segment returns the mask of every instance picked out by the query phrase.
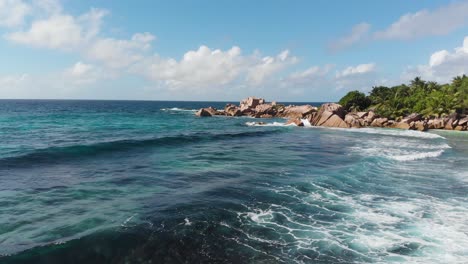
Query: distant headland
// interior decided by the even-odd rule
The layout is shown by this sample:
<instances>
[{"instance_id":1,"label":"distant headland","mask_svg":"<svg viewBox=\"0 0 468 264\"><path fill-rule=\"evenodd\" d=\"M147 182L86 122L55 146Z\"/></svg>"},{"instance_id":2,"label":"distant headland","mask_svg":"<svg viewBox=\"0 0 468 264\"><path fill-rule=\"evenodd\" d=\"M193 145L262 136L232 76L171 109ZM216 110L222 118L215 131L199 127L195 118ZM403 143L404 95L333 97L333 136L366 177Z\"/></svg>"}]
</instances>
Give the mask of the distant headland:
<instances>
[{"instance_id":1,"label":"distant headland","mask_svg":"<svg viewBox=\"0 0 468 264\"><path fill-rule=\"evenodd\" d=\"M288 118L287 124L299 126L319 126L345 128L384 127L425 131L429 129L440 129L464 131L468 131L468 77L464 75L453 79L452 83L441 85L437 83L424 81L417 77L408 85L404 84L392 87L377 86L372 89L368 96L358 91L352 91L347 94L337 103L326 103L318 108L310 105L286 105L275 102L266 102L264 98L249 97L241 101L239 105L227 104L222 111L212 107L203 108L196 112L197 116L203 117L216 116L247 116L255 118ZM257 122L258 126L265 123Z\"/></svg>"}]
</instances>

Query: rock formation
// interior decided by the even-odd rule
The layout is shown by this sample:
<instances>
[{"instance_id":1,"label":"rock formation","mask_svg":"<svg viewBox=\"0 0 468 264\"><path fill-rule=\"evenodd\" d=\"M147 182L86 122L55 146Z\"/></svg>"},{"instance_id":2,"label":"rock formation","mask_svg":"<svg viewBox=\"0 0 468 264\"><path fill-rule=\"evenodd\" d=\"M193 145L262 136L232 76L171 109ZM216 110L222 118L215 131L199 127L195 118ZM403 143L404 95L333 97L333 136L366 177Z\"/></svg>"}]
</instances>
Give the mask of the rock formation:
<instances>
[{"instance_id":1,"label":"rock formation","mask_svg":"<svg viewBox=\"0 0 468 264\"><path fill-rule=\"evenodd\" d=\"M304 126L304 122L308 122L313 126L335 127L342 128L381 127L425 131L429 129L444 129L464 131L468 131L468 116L455 113L448 116L439 118L423 119L422 115L417 113L413 113L405 117L395 120L391 120L385 117L379 117L373 110L360 112L347 113L341 105L334 103L328 103L324 104L319 108L309 105L290 105L286 106L275 102L267 103L263 98L249 97L240 102L239 106L232 104L226 104L224 110L220 111L212 107L203 108L196 112L196 116L207 117L218 115L231 116L248 116L256 118L285 118L289 119L286 124L293 124L297 126Z\"/></svg>"}]
</instances>

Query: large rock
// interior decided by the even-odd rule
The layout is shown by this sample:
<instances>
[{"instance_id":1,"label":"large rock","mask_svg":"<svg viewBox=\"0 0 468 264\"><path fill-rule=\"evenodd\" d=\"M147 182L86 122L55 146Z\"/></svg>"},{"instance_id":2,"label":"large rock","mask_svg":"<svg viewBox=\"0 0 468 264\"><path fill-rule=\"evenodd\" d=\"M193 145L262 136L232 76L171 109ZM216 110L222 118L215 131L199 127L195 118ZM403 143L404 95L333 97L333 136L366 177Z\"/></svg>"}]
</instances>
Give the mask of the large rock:
<instances>
[{"instance_id":1,"label":"large rock","mask_svg":"<svg viewBox=\"0 0 468 264\"><path fill-rule=\"evenodd\" d=\"M443 129L445 127L445 123L443 118L436 118L428 121L429 129Z\"/></svg>"},{"instance_id":2,"label":"large rock","mask_svg":"<svg viewBox=\"0 0 468 264\"><path fill-rule=\"evenodd\" d=\"M345 112L342 106L338 104L334 103L326 103L321 106L317 113L314 117L310 122L312 125L319 126L324 124L328 119L334 115L336 115L342 119L344 118L345 114Z\"/></svg>"},{"instance_id":3,"label":"large rock","mask_svg":"<svg viewBox=\"0 0 468 264\"><path fill-rule=\"evenodd\" d=\"M323 104L320 108L319 113L320 116L320 112L325 111L331 112L336 115L343 119L345 116L345 112L344 108L340 105L335 103L325 103L327 104Z\"/></svg>"},{"instance_id":4,"label":"large rock","mask_svg":"<svg viewBox=\"0 0 468 264\"><path fill-rule=\"evenodd\" d=\"M412 122L415 122L421 120L422 116L421 114L413 113L403 118L401 122L403 122L409 124Z\"/></svg>"},{"instance_id":5,"label":"large rock","mask_svg":"<svg viewBox=\"0 0 468 264\"><path fill-rule=\"evenodd\" d=\"M196 116L203 117L209 117L213 116L212 111L211 112L209 108L204 108L200 109L200 110L196 112Z\"/></svg>"},{"instance_id":6,"label":"large rock","mask_svg":"<svg viewBox=\"0 0 468 264\"><path fill-rule=\"evenodd\" d=\"M371 124L372 127L385 127L387 122L388 122L388 118L377 118L373 120Z\"/></svg>"},{"instance_id":7,"label":"large rock","mask_svg":"<svg viewBox=\"0 0 468 264\"><path fill-rule=\"evenodd\" d=\"M242 115L242 111L236 106L232 104L227 104L225 107L224 111L226 115L231 116L240 116Z\"/></svg>"},{"instance_id":8,"label":"large rock","mask_svg":"<svg viewBox=\"0 0 468 264\"><path fill-rule=\"evenodd\" d=\"M364 118L368 116L369 112L357 112L356 115L360 118Z\"/></svg>"},{"instance_id":9,"label":"large rock","mask_svg":"<svg viewBox=\"0 0 468 264\"><path fill-rule=\"evenodd\" d=\"M377 116L374 111L369 111L367 114L367 116L365 116L364 121L364 125L367 126L371 125L375 118L377 118Z\"/></svg>"},{"instance_id":10,"label":"large rock","mask_svg":"<svg viewBox=\"0 0 468 264\"><path fill-rule=\"evenodd\" d=\"M395 127L395 126L397 122L394 120L388 120L386 124L385 123L385 127L387 127L391 128Z\"/></svg>"},{"instance_id":11,"label":"large rock","mask_svg":"<svg viewBox=\"0 0 468 264\"><path fill-rule=\"evenodd\" d=\"M405 122L399 122L395 124L394 125L393 127L395 128L408 130L409 128L410 130L410 124L409 124Z\"/></svg>"},{"instance_id":12,"label":"large rock","mask_svg":"<svg viewBox=\"0 0 468 264\"><path fill-rule=\"evenodd\" d=\"M325 121L325 122L321 124L321 126L328 127L346 128L349 128L349 126L342 118L335 114L331 114L333 115Z\"/></svg>"},{"instance_id":13,"label":"large rock","mask_svg":"<svg viewBox=\"0 0 468 264\"><path fill-rule=\"evenodd\" d=\"M458 124L460 126L468 126L468 117L464 117L464 118L459 119Z\"/></svg>"},{"instance_id":14,"label":"large rock","mask_svg":"<svg viewBox=\"0 0 468 264\"><path fill-rule=\"evenodd\" d=\"M290 106L284 107L284 109L280 114L279 116L289 118L305 118L306 116L311 114L317 111L317 108L310 105L302 105L300 106Z\"/></svg>"},{"instance_id":15,"label":"large rock","mask_svg":"<svg viewBox=\"0 0 468 264\"><path fill-rule=\"evenodd\" d=\"M266 114L274 116L272 115L276 114L276 112L274 108L271 104L260 104L255 107L255 111L258 116L258 114L262 115L266 115Z\"/></svg>"},{"instance_id":16,"label":"large rock","mask_svg":"<svg viewBox=\"0 0 468 264\"><path fill-rule=\"evenodd\" d=\"M360 118L357 114L347 114L345 117L344 121L351 127L355 128L359 128L361 127L361 123Z\"/></svg>"},{"instance_id":17,"label":"large rock","mask_svg":"<svg viewBox=\"0 0 468 264\"><path fill-rule=\"evenodd\" d=\"M245 99L243 99L240 103L240 108L242 109L251 108L255 108L257 105L265 103L265 101L263 98L249 97Z\"/></svg>"},{"instance_id":18,"label":"large rock","mask_svg":"<svg viewBox=\"0 0 468 264\"><path fill-rule=\"evenodd\" d=\"M317 114L312 120L310 123L315 126L320 126L326 122L330 117L334 115L332 112L326 111L322 111L318 113Z\"/></svg>"},{"instance_id":19,"label":"large rock","mask_svg":"<svg viewBox=\"0 0 468 264\"><path fill-rule=\"evenodd\" d=\"M414 121L414 125L413 129L421 131L427 131L428 129L428 122L424 121L416 121L415 123Z\"/></svg>"}]
</instances>

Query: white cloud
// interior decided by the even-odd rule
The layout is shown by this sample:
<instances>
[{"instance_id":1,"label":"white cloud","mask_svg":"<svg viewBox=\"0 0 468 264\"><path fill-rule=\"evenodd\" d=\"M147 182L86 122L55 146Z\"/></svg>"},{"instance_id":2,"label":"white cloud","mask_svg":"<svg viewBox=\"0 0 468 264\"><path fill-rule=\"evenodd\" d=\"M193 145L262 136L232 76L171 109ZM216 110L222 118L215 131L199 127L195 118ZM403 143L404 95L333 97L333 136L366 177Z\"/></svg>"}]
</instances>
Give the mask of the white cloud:
<instances>
[{"instance_id":1,"label":"white cloud","mask_svg":"<svg viewBox=\"0 0 468 264\"><path fill-rule=\"evenodd\" d=\"M82 37L81 28L74 20L71 16L60 15L49 18L46 20L35 21L29 30L24 32L15 32L7 35L7 38L11 41L22 44L27 44L32 46L56 49L71 49L82 43Z\"/></svg>"},{"instance_id":2,"label":"white cloud","mask_svg":"<svg viewBox=\"0 0 468 264\"><path fill-rule=\"evenodd\" d=\"M32 5L34 10L40 11L40 14L38 11L39 16L42 12L43 13L47 15L53 14L57 14L61 13L63 9L61 4L59 0L33 0Z\"/></svg>"},{"instance_id":3,"label":"white cloud","mask_svg":"<svg viewBox=\"0 0 468 264\"><path fill-rule=\"evenodd\" d=\"M21 75L16 75L0 76L0 89L9 89L17 87L20 83L25 81L28 79L28 75L26 74L19 74Z\"/></svg>"},{"instance_id":4,"label":"white cloud","mask_svg":"<svg viewBox=\"0 0 468 264\"><path fill-rule=\"evenodd\" d=\"M297 71L292 73L283 80L283 86L287 87L288 86L309 85L314 82L315 82L319 79L325 78L330 72L334 67L335 66L330 64L328 65L323 66L325 67L314 66L302 71Z\"/></svg>"},{"instance_id":5,"label":"white cloud","mask_svg":"<svg viewBox=\"0 0 468 264\"><path fill-rule=\"evenodd\" d=\"M333 51L338 51L346 48L361 41L366 38L369 34L371 27L371 25L367 23L361 23L354 26L349 34L333 42L329 45L329 48Z\"/></svg>"},{"instance_id":6,"label":"white cloud","mask_svg":"<svg viewBox=\"0 0 468 264\"><path fill-rule=\"evenodd\" d=\"M403 73L402 78L405 81L412 79L416 76L419 76L426 80L436 81L444 83L450 81L454 77L458 75L468 74L468 36L466 36L461 47L455 48L453 52L443 50L435 52L430 56L428 64L410 67Z\"/></svg>"},{"instance_id":7,"label":"white cloud","mask_svg":"<svg viewBox=\"0 0 468 264\"><path fill-rule=\"evenodd\" d=\"M77 18L70 15L60 14L55 14L45 19L34 21L28 31L19 31L7 34L6 37L10 41L22 44L43 48L66 50L74 50L81 49L91 38L95 37L98 32L102 17L107 13L105 10L92 9L92 10Z\"/></svg>"},{"instance_id":8,"label":"white cloud","mask_svg":"<svg viewBox=\"0 0 468 264\"><path fill-rule=\"evenodd\" d=\"M98 81L107 77L104 73L102 69L94 65L81 62L77 62L71 67L65 70L62 76L64 79L73 82L73 84L80 85L94 83Z\"/></svg>"},{"instance_id":9,"label":"white cloud","mask_svg":"<svg viewBox=\"0 0 468 264\"><path fill-rule=\"evenodd\" d=\"M409 13L402 15L399 19L383 30L371 32L371 25L366 23L361 23L354 26L349 34L333 42L329 45L329 49L335 52L346 48L366 40L407 40L431 36L439 36L446 35L467 25L468 23L468 1L453 2L447 5L439 7L438 9L432 10L423 9L414 13Z\"/></svg>"},{"instance_id":10,"label":"white cloud","mask_svg":"<svg viewBox=\"0 0 468 264\"><path fill-rule=\"evenodd\" d=\"M24 23L25 18L31 11L31 7L27 4L20 0L0 0L0 26L11 27L18 26Z\"/></svg>"},{"instance_id":11,"label":"white cloud","mask_svg":"<svg viewBox=\"0 0 468 264\"><path fill-rule=\"evenodd\" d=\"M467 24L468 20L468 1L462 1L460 2L455 2L432 11L426 10L422 10L415 13L409 13L402 16L395 22L386 29L375 33L374 36L378 39L410 39L428 36L441 35L445 35Z\"/></svg>"},{"instance_id":12,"label":"white cloud","mask_svg":"<svg viewBox=\"0 0 468 264\"><path fill-rule=\"evenodd\" d=\"M157 92L151 98L162 96L167 98L211 100L230 99L246 95L269 96L286 100L293 100L305 96L321 101L336 95L340 96L344 89L357 89L373 83L375 64L363 64L342 69L334 75L331 71L334 65L316 66L290 73L293 65L297 64L298 58L291 55L289 50L285 50L275 55L263 55L258 51L244 55L238 46L225 50L215 49L202 45L198 49L187 51L180 59L163 57L158 54L153 54L152 45L156 37L148 32L135 34L127 39L104 37L101 33L103 18L108 12L101 9L93 9L79 16L68 15L57 0L33 0L28 6L32 11L23 15L15 22L18 28L13 28L5 36L9 41L29 46L77 53L81 60L68 68L59 70L54 73L33 76L23 75L0 77L0 96L12 98L69 98L76 96L91 98L95 96L117 98L119 93L112 93L113 87L104 88L103 80L121 78L130 75L151 81L141 86L155 88ZM341 40L337 47L342 48L362 40L368 33L370 25L363 23L354 28L351 35ZM129 91L121 91L128 96L142 91L136 87ZM33 21L24 27L25 16L29 16L27 21Z\"/></svg>"},{"instance_id":13,"label":"white cloud","mask_svg":"<svg viewBox=\"0 0 468 264\"><path fill-rule=\"evenodd\" d=\"M9 41L25 45L42 48L70 51L76 52L91 60L99 62L110 68L121 68L126 67L135 62L143 59L145 54L151 47L151 43L156 37L149 33L136 33L129 39L124 39L106 38L100 37L101 26L103 17L109 14L107 10L93 8L89 11L77 17L64 13L59 3L53 0L36 0L35 5L44 10L43 14L50 14L44 18L34 20L28 30L24 31L18 31L10 33L5 36Z\"/></svg>"},{"instance_id":14,"label":"white cloud","mask_svg":"<svg viewBox=\"0 0 468 264\"><path fill-rule=\"evenodd\" d=\"M253 58L253 64L248 71L247 78L247 82L252 85L260 85L273 75L286 68L286 67L297 63L298 59L289 55L289 50L283 51L275 57L268 56L260 59L257 57Z\"/></svg>"},{"instance_id":15,"label":"white cloud","mask_svg":"<svg viewBox=\"0 0 468 264\"><path fill-rule=\"evenodd\" d=\"M85 52L89 58L103 63L107 66L113 68L120 68L128 66L136 62L144 59L144 52L148 51L151 46L151 43L155 38L151 33L137 33L129 40L125 40L109 38L102 38L94 41Z\"/></svg>"},{"instance_id":16,"label":"white cloud","mask_svg":"<svg viewBox=\"0 0 468 264\"><path fill-rule=\"evenodd\" d=\"M348 77L348 76L365 74L371 72L375 71L375 67L376 67L375 63L369 63L367 64L362 64L355 66L350 66L345 69L342 71L337 73L336 76L338 78Z\"/></svg>"},{"instance_id":17,"label":"white cloud","mask_svg":"<svg viewBox=\"0 0 468 264\"><path fill-rule=\"evenodd\" d=\"M183 58L179 61L172 58L164 59L157 55L146 61L133 70L137 72L145 71L147 76L154 81L161 82L173 89L186 88L196 89L201 87L214 89L228 84L245 81L252 85L258 85L270 78L273 74L278 72L297 61L297 58L290 56L287 50L282 52L274 57L269 56L265 57L261 57L257 54L249 56L245 56L241 54L241 49L235 46L228 50L224 51L217 49L211 49L206 46L202 46L197 50L189 51L184 54Z\"/></svg>"}]
</instances>

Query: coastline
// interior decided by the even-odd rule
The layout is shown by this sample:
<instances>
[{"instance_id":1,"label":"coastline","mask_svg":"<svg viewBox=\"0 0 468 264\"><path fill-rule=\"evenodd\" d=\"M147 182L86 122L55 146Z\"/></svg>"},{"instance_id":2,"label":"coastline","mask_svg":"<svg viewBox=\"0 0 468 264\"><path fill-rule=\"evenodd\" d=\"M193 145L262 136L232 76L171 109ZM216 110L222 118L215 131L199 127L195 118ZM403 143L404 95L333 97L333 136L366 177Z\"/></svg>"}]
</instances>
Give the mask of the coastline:
<instances>
[{"instance_id":1,"label":"coastline","mask_svg":"<svg viewBox=\"0 0 468 264\"><path fill-rule=\"evenodd\" d=\"M264 98L248 97L240 102L238 106L231 104L227 104L222 111L210 106L200 109L195 114L200 117L223 116L230 116L232 117L245 116L256 118L283 118L288 119L285 125L308 126L317 126L343 128L360 128L371 127L392 128L423 131L432 130L445 130L468 131L468 116L455 113L441 117L425 117L421 114L415 113L396 119L380 116L372 110L364 111L347 111L340 104L334 103L328 103L322 104L319 108L307 104L303 105L285 105L279 104L274 101L269 103ZM257 122L256 125L265 125L265 122Z\"/></svg>"}]
</instances>

